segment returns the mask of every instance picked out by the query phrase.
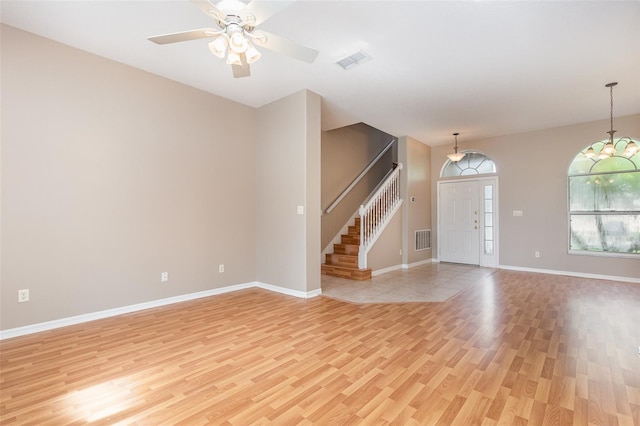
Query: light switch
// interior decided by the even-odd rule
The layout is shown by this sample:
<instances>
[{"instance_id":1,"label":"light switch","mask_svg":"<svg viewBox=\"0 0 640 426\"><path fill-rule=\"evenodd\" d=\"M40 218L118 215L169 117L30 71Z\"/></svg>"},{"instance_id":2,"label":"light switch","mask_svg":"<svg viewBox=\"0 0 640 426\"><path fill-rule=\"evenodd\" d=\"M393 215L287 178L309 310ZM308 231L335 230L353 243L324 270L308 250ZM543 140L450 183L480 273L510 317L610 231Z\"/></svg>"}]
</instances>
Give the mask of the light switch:
<instances>
[{"instance_id":1,"label":"light switch","mask_svg":"<svg viewBox=\"0 0 640 426\"><path fill-rule=\"evenodd\" d=\"M304 206L297 206L297 214L299 215L303 215L304 213Z\"/></svg>"},{"instance_id":2,"label":"light switch","mask_svg":"<svg viewBox=\"0 0 640 426\"><path fill-rule=\"evenodd\" d=\"M521 210L513 210L513 216L516 217L516 216L518 217L523 216L523 211Z\"/></svg>"}]
</instances>

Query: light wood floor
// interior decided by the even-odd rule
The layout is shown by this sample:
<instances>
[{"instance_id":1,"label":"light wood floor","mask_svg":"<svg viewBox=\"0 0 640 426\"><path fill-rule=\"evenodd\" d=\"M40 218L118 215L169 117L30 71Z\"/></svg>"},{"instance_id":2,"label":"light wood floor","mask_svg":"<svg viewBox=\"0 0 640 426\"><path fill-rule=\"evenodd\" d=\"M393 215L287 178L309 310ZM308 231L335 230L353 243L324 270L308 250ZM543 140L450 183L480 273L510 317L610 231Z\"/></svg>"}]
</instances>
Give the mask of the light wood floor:
<instances>
[{"instance_id":1,"label":"light wood floor","mask_svg":"<svg viewBox=\"0 0 640 426\"><path fill-rule=\"evenodd\" d=\"M400 303L359 305L324 297L302 300L257 289L251 289L2 341L0 372L0 424L24 424L185 424L316 424L525 425L640 425L640 285L499 270L443 303Z\"/></svg>"}]
</instances>

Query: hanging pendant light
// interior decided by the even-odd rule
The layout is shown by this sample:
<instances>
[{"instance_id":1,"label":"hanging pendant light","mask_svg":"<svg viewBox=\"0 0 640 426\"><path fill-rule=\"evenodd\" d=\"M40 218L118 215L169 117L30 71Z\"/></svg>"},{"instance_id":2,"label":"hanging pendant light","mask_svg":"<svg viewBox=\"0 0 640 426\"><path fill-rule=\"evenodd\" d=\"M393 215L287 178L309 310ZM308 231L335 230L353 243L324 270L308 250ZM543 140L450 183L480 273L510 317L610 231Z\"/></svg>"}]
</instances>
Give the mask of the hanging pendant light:
<instances>
[{"instance_id":1,"label":"hanging pendant light","mask_svg":"<svg viewBox=\"0 0 640 426\"><path fill-rule=\"evenodd\" d=\"M457 162L461 160L465 155L465 153L458 153L457 135L458 137L459 133L456 132L457 133L453 133L455 140L454 153L449 154L446 156L450 159L449 160L453 162Z\"/></svg>"},{"instance_id":2,"label":"hanging pendant light","mask_svg":"<svg viewBox=\"0 0 640 426\"><path fill-rule=\"evenodd\" d=\"M640 147L632 140L630 140L627 145L623 153L624 157L630 157L634 155L638 152L640 151Z\"/></svg>"},{"instance_id":3,"label":"hanging pendant light","mask_svg":"<svg viewBox=\"0 0 640 426\"><path fill-rule=\"evenodd\" d=\"M613 88L619 83L615 82L612 82L604 85L610 89L610 129L607 133L610 135L608 140L597 155L592 145L585 151L583 155L588 158L601 160L609 158L615 155L617 151L616 146L620 143L625 144L625 147L622 151L622 155L629 158L639 152L640 148L634 141L634 140L628 137L621 138L614 142L614 135L617 131L613 129Z\"/></svg>"}]
</instances>

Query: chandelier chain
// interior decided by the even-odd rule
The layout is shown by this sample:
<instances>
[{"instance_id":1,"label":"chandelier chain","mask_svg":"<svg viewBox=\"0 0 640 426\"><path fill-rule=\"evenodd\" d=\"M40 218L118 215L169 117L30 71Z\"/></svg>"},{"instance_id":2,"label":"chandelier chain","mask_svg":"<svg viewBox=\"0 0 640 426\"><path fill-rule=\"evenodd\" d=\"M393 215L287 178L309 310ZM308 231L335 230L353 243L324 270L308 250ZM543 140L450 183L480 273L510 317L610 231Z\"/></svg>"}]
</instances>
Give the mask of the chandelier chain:
<instances>
[{"instance_id":1,"label":"chandelier chain","mask_svg":"<svg viewBox=\"0 0 640 426\"><path fill-rule=\"evenodd\" d=\"M613 86L615 85L610 85L610 128L613 133ZM613 135L610 136L613 137Z\"/></svg>"}]
</instances>

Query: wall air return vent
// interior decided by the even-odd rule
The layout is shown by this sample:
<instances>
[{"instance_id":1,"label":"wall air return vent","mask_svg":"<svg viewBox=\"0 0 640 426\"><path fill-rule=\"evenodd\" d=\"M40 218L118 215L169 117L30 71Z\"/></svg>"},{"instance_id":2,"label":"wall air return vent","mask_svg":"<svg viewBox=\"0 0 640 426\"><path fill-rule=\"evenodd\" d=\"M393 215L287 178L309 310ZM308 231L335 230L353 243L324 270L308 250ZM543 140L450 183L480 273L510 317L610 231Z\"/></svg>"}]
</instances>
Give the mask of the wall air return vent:
<instances>
[{"instance_id":1,"label":"wall air return vent","mask_svg":"<svg viewBox=\"0 0 640 426\"><path fill-rule=\"evenodd\" d=\"M359 50L353 54L346 57L335 62L335 63L341 67L345 70L347 70L355 66L368 61L372 59L365 51Z\"/></svg>"},{"instance_id":2,"label":"wall air return vent","mask_svg":"<svg viewBox=\"0 0 640 426\"><path fill-rule=\"evenodd\" d=\"M415 251L425 250L431 248L431 232L430 228L425 230L415 230Z\"/></svg>"}]
</instances>

